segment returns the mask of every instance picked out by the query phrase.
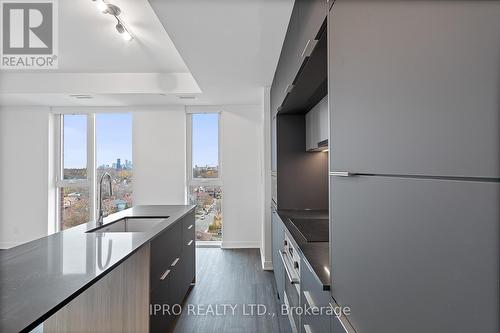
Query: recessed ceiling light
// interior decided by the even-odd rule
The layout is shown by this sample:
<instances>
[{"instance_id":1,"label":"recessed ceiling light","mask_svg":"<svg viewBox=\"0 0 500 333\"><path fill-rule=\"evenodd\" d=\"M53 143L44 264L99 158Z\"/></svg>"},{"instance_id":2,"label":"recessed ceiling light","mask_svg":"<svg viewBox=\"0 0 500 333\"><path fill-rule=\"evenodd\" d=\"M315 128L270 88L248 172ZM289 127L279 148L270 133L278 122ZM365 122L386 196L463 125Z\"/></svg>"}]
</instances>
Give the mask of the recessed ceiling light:
<instances>
[{"instance_id":1,"label":"recessed ceiling light","mask_svg":"<svg viewBox=\"0 0 500 333\"><path fill-rule=\"evenodd\" d=\"M192 95L180 95L176 97L180 98L178 99L192 100L196 99L196 96Z\"/></svg>"}]
</instances>

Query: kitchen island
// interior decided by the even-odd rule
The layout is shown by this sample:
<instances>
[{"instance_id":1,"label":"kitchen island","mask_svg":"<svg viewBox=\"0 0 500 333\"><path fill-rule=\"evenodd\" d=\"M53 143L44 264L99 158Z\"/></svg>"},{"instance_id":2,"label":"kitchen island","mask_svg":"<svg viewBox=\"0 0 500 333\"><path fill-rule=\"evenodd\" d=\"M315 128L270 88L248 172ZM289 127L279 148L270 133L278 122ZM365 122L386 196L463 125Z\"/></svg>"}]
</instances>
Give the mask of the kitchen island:
<instances>
[{"instance_id":1,"label":"kitchen island","mask_svg":"<svg viewBox=\"0 0 500 333\"><path fill-rule=\"evenodd\" d=\"M129 275L142 277L143 283L134 286L133 290L123 291L129 294L146 292L147 299L145 313L149 316L149 304L166 302L173 299L182 301L184 297L180 292L186 290L186 278L188 284L194 281L194 206L186 205L164 205L148 206L144 205L131 208L109 216L103 220L105 227L123 221L137 219L137 225L141 220L154 219L158 222L143 229L122 231L118 230L95 230L98 226L93 222L84 224L35 240L0 253L0 332L28 332L53 316L59 316L57 320L61 320L63 310L69 315L68 307L81 296L94 287L109 274L114 272L119 268L123 269L130 259L137 262L129 265L133 270L118 272L125 280ZM147 323L152 331L163 324L156 317ZM132 281L115 281L107 284L114 285L130 286ZM173 288L177 293L174 298L163 299ZM96 299L95 303L79 311L85 312L88 308L101 306ZM118 295L104 295L105 301ZM130 302L135 301L133 297L129 297ZM155 290L163 294L158 296ZM184 285L177 287L177 282Z\"/></svg>"}]
</instances>

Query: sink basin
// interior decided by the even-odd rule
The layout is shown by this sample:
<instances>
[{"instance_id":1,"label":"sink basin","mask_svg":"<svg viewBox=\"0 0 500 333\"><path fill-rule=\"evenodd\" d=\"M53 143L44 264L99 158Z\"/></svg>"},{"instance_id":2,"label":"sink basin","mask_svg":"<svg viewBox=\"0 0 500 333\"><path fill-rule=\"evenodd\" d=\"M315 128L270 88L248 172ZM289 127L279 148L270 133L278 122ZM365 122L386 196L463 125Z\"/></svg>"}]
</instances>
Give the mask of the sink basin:
<instances>
[{"instance_id":1,"label":"sink basin","mask_svg":"<svg viewBox=\"0 0 500 333\"><path fill-rule=\"evenodd\" d=\"M160 218L125 218L109 223L97 228L87 231L87 233L91 233L96 232L100 233L111 232L144 232L150 229L169 217L162 217Z\"/></svg>"}]
</instances>

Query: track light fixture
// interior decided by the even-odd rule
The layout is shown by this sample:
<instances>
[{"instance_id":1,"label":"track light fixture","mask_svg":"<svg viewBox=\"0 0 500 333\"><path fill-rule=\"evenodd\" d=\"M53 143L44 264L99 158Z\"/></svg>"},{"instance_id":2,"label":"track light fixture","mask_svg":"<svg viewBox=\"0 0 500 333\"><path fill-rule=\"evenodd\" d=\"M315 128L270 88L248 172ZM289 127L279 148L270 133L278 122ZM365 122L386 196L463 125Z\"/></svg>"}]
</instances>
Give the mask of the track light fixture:
<instances>
[{"instance_id":1,"label":"track light fixture","mask_svg":"<svg viewBox=\"0 0 500 333\"><path fill-rule=\"evenodd\" d=\"M121 13L121 9L117 6L113 4L105 2L104 0L92 0L96 5L99 11L105 14L109 14L115 17L117 23L115 27L117 31L122 37L125 41L130 41L134 38L130 32L129 32L124 23L119 17Z\"/></svg>"}]
</instances>

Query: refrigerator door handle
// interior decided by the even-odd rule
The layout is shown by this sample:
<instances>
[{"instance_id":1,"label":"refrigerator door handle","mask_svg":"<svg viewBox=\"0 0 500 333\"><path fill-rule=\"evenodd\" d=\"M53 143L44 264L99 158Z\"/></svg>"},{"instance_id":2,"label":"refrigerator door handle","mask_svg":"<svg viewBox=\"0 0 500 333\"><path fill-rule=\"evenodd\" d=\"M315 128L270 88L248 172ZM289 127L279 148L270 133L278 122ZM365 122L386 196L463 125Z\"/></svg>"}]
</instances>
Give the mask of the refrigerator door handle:
<instances>
[{"instance_id":1,"label":"refrigerator door handle","mask_svg":"<svg viewBox=\"0 0 500 333\"><path fill-rule=\"evenodd\" d=\"M330 172L331 177L332 176L345 177L351 177L356 175L357 174L346 171L333 171L335 172Z\"/></svg>"}]
</instances>

